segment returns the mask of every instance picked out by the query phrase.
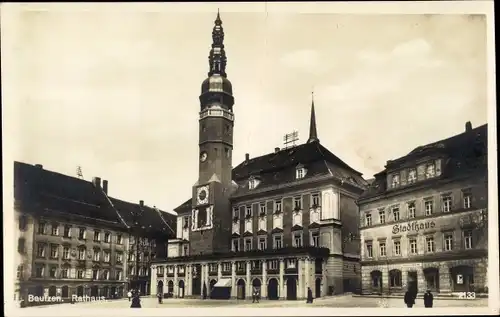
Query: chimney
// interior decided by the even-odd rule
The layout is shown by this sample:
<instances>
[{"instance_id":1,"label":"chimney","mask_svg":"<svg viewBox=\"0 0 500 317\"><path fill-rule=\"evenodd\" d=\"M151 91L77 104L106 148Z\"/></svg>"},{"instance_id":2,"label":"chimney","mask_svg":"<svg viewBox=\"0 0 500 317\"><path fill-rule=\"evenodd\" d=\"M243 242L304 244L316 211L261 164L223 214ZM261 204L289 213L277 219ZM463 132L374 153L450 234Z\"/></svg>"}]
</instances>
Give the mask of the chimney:
<instances>
[{"instance_id":1,"label":"chimney","mask_svg":"<svg viewBox=\"0 0 500 317\"><path fill-rule=\"evenodd\" d=\"M277 153L281 150L280 149L279 147L275 147L274 151L275 150L274 152Z\"/></svg>"},{"instance_id":2,"label":"chimney","mask_svg":"<svg viewBox=\"0 0 500 317\"><path fill-rule=\"evenodd\" d=\"M108 180L103 180L102 184L102 188L105 194L108 194Z\"/></svg>"},{"instance_id":3,"label":"chimney","mask_svg":"<svg viewBox=\"0 0 500 317\"><path fill-rule=\"evenodd\" d=\"M470 121L467 121L465 125L465 131L468 132L472 131L472 125Z\"/></svg>"},{"instance_id":4,"label":"chimney","mask_svg":"<svg viewBox=\"0 0 500 317\"><path fill-rule=\"evenodd\" d=\"M140 207L144 207L144 202L145 201L141 200L139 202Z\"/></svg>"},{"instance_id":5,"label":"chimney","mask_svg":"<svg viewBox=\"0 0 500 317\"><path fill-rule=\"evenodd\" d=\"M93 177L92 182L95 187L100 188L101 186L101 178L99 177Z\"/></svg>"},{"instance_id":6,"label":"chimney","mask_svg":"<svg viewBox=\"0 0 500 317\"><path fill-rule=\"evenodd\" d=\"M43 169L43 165L39 164L37 164L34 166L40 169Z\"/></svg>"},{"instance_id":7,"label":"chimney","mask_svg":"<svg viewBox=\"0 0 500 317\"><path fill-rule=\"evenodd\" d=\"M246 153L245 156L245 161L247 161L248 162L250 158L250 157L249 153Z\"/></svg>"}]
</instances>

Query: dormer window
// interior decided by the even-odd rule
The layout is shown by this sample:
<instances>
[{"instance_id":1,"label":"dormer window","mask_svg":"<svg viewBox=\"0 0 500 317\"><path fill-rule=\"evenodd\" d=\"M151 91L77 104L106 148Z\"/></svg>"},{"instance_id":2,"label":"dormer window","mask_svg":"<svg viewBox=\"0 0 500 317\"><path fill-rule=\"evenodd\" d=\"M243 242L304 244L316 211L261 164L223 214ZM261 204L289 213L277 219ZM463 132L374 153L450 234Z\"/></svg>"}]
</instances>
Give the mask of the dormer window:
<instances>
[{"instance_id":1,"label":"dormer window","mask_svg":"<svg viewBox=\"0 0 500 317\"><path fill-rule=\"evenodd\" d=\"M296 172L296 179L301 179L305 177L307 171L306 170L304 167L305 166L300 165L298 167L297 165Z\"/></svg>"},{"instance_id":2,"label":"dormer window","mask_svg":"<svg viewBox=\"0 0 500 317\"><path fill-rule=\"evenodd\" d=\"M397 174L392 176L392 180L391 185L392 183L392 188L398 187L400 183L400 179L399 174Z\"/></svg>"},{"instance_id":3,"label":"dormer window","mask_svg":"<svg viewBox=\"0 0 500 317\"><path fill-rule=\"evenodd\" d=\"M427 164L426 169L426 178L431 178L435 176L435 164L433 163L429 163L431 164Z\"/></svg>"},{"instance_id":4,"label":"dormer window","mask_svg":"<svg viewBox=\"0 0 500 317\"><path fill-rule=\"evenodd\" d=\"M258 186L259 182L259 180L255 178L253 178L253 177L249 179L249 189L254 189Z\"/></svg>"},{"instance_id":5,"label":"dormer window","mask_svg":"<svg viewBox=\"0 0 500 317\"><path fill-rule=\"evenodd\" d=\"M417 172L415 168L413 168L408 171L408 182L409 184L414 183L416 182L417 178Z\"/></svg>"}]
</instances>

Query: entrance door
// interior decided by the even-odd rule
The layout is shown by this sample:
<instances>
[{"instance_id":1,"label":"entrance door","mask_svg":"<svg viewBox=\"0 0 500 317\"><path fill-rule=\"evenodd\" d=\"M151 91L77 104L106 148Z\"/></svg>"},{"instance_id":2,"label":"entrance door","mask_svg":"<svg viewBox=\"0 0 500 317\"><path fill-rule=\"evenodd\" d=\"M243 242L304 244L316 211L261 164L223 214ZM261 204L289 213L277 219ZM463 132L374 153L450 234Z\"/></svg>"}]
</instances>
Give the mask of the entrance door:
<instances>
[{"instance_id":1,"label":"entrance door","mask_svg":"<svg viewBox=\"0 0 500 317\"><path fill-rule=\"evenodd\" d=\"M77 296L79 297L83 297L84 295L84 290L83 286L78 286L77 289Z\"/></svg>"},{"instance_id":2,"label":"entrance door","mask_svg":"<svg viewBox=\"0 0 500 317\"><path fill-rule=\"evenodd\" d=\"M245 299L246 297L246 290L245 292L246 285L245 281L242 279L240 279L237 283L237 298L240 299Z\"/></svg>"},{"instance_id":3,"label":"entrance door","mask_svg":"<svg viewBox=\"0 0 500 317\"><path fill-rule=\"evenodd\" d=\"M408 273L408 277L407 282L408 286L408 290L416 294L418 293L418 281L417 272L411 271L409 272Z\"/></svg>"},{"instance_id":4,"label":"entrance door","mask_svg":"<svg viewBox=\"0 0 500 317\"><path fill-rule=\"evenodd\" d=\"M200 277L195 277L197 278L193 278L192 283L192 295L196 296L200 296L201 294L201 281Z\"/></svg>"},{"instance_id":5,"label":"entrance door","mask_svg":"<svg viewBox=\"0 0 500 317\"><path fill-rule=\"evenodd\" d=\"M181 280L179 282L179 288L178 292L179 292L178 296L181 298L185 297L184 296L184 282L185 281Z\"/></svg>"},{"instance_id":6,"label":"entrance door","mask_svg":"<svg viewBox=\"0 0 500 317\"><path fill-rule=\"evenodd\" d=\"M296 300L297 298L297 286L296 279L293 277L288 277L287 280L287 300Z\"/></svg>"},{"instance_id":7,"label":"entrance door","mask_svg":"<svg viewBox=\"0 0 500 317\"><path fill-rule=\"evenodd\" d=\"M466 292L473 291L474 277L473 272L473 268L469 266L459 266L451 269L451 276L453 280L452 283L454 292Z\"/></svg>"},{"instance_id":8,"label":"entrance door","mask_svg":"<svg viewBox=\"0 0 500 317\"><path fill-rule=\"evenodd\" d=\"M98 286L92 286L91 289L91 294L90 296L98 297Z\"/></svg>"},{"instance_id":9,"label":"entrance door","mask_svg":"<svg viewBox=\"0 0 500 317\"><path fill-rule=\"evenodd\" d=\"M269 301L270 300L277 300L279 299L278 288L278 280L274 278L271 278L268 282L267 293Z\"/></svg>"},{"instance_id":10,"label":"entrance door","mask_svg":"<svg viewBox=\"0 0 500 317\"><path fill-rule=\"evenodd\" d=\"M439 292L439 269L435 268L427 268L423 270L423 271L426 283L426 288L432 291L433 292Z\"/></svg>"},{"instance_id":11,"label":"entrance door","mask_svg":"<svg viewBox=\"0 0 500 317\"><path fill-rule=\"evenodd\" d=\"M317 298L321 297L321 279L319 278L318 277L315 281L315 298Z\"/></svg>"}]
</instances>

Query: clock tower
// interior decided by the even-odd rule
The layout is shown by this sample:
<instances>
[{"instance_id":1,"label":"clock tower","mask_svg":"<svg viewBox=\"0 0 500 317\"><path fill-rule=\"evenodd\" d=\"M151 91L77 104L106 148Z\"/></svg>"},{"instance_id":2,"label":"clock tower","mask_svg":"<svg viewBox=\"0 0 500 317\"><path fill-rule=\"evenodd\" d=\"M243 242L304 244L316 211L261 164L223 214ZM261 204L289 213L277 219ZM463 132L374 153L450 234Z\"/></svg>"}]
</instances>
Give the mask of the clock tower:
<instances>
[{"instance_id":1,"label":"clock tower","mask_svg":"<svg viewBox=\"0 0 500 317\"><path fill-rule=\"evenodd\" d=\"M190 254L208 254L216 252L228 252L230 248L231 212L229 197L231 193L232 172L233 129L234 123L232 85L226 74L226 56L223 43L224 37L222 22L218 12L212 34L213 43L210 49L208 78L204 80L201 87L199 121L199 178L193 188L190 246Z\"/></svg>"}]
</instances>

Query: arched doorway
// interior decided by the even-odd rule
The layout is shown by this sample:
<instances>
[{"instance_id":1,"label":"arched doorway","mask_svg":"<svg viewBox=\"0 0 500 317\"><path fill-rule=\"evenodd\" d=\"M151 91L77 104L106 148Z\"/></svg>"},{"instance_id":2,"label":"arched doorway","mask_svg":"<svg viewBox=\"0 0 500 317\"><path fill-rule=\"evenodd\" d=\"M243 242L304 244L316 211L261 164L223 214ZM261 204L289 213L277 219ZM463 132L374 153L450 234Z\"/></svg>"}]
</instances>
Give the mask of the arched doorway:
<instances>
[{"instance_id":1,"label":"arched doorway","mask_svg":"<svg viewBox=\"0 0 500 317\"><path fill-rule=\"evenodd\" d=\"M260 279L258 278L254 278L252 282L252 287L255 288L260 291L261 286L262 284Z\"/></svg>"},{"instance_id":2,"label":"arched doorway","mask_svg":"<svg viewBox=\"0 0 500 317\"><path fill-rule=\"evenodd\" d=\"M370 273L371 279L371 284L373 292L382 293L382 272L378 270L375 270Z\"/></svg>"},{"instance_id":3,"label":"arched doorway","mask_svg":"<svg viewBox=\"0 0 500 317\"><path fill-rule=\"evenodd\" d=\"M461 266L452 267L450 270L452 281L452 290L455 292L465 292L474 291L474 275L473 268L470 266L463 265Z\"/></svg>"},{"instance_id":4,"label":"arched doorway","mask_svg":"<svg viewBox=\"0 0 500 317\"><path fill-rule=\"evenodd\" d=\"M317 298L321 297L321 280L320 278L316 278L315 283L315 298Z\"/></svg>"},{"instance_id":5,"label":"arched doorway","mask_svg":"<svg viewBox=\"0 0 500 317\"><path fill-rule=\"evenodd\" d=\"M178 296L179 298L183 298L184 296L184 292L185 288L184 288L185 286L183 285L185 285L183 280L180 280L179 283L179 288L178 292L179 292Z\"/></svg>"},{"instance_id":6,"label":"arched doorway","mask_svg":"<svg viewBox=\"0 0 500 317\"><path fill-rule=\"evenodd\" d=\"M277 300L279 299L278 286L278 280L275 278L270 278L268 282L267 293L269 301L270 300Z\"/></svg>"},{"instance_id":7,"label":"arched doorway","mask_svg":"<svg viewBox=\"0 0 500 317\"><path fill-rule=\"evenodd\" d=\"M164 285L162 280L159 280L157 284L157 294L159 294L163 295L164 293L163 289L163 285Z\"/></svg>"},{"instance_id":8,"label":"arched doorway","mask_svg":"<svg viewBox=\"0 0 500 317\"><path fill-rule=\"evenodd\" d=\"M429 289L434 292L439 292L439 269L437 268L427 268L423 270L423 271L426 284L426 288Z\"/></svg>"},{"instance_id":9,"label":"arched doorway","mask_svg":"<svg viewBox=\"0 0 500 317\"><path fill-rule=\"evenodd\" d=\"M57 294L57 290L56 286L50 286L49 289L48 296L56 296Z\"/></svg>"},{"instance_id":10,"label":"arched doorway","mask_svg":"<svg viewBox=\"0 0 500 317\"><path fill-rule=\"evenodd\" d=\"M286 280L287 295L286 299L289 300L296 300L297 298L297 286L296 279L293 277L288 277Z\"/></svg>"},{"instance_id":11,"label":"arched doorway","mask_svg":"<svg viewBox=\"0 0 500 317\"><path fill-rule=\"evenodd\" d=\"M392 269L394 270L389 271L389 287L392 288L401 288L402 286L402 273L401 271L397 269Z\"/></svg>"},{"instance_id":12,"label":"arched doorway","mask_svg":"<svg viewBox=\"0 0 500 317\"><path fill-rule=\"evenodd\" d=\"M174 291L174 282L171 280L169 280L167 284L168 292L168 293L173 295Z\"/></svg>"},{"instance_id":13,"label":"arched doorway","mask_svg":"<svg viewBox=\"0 0 500 317\"><path fill-rule=\"evenodd\" d=\"M243 279L239 279L237 283L237 299L245 299L246 297L246 290L245 292L246 285L245 281Z\"/></svg>"},{"instance_id":14,"label":"arched doorway","mask_svg":"<svg viewBox=\"0 0 500 317\"><path fill-rule=\"evenodd\" d=\"M93 297L91 296L95 297L98 297L98 286L95 285L91 287L91 292L90 296Z\"/></svg>"},{"instance_id":15,"label":"arched doorway","mask_svg":"<svg viewBox=\"0 0 500 317\"><path fill-rule=\"evenodd\" d=\"M64 298L68 298L69 296L69 288L68 286L64 286L63 285L62 290L61 296Z\"/></svg>"},{"instance_id":16,"label":"arched doorway","mask_svg":"<svg viewBox=\"0 0 500 317\"><path fill-rule=\"evenodd\" d=\"M78 286L77 289L77 296L79 297L83 297L84 295L84 287L82 286Z\"/></svg>"},{"instance_id":17,"label":"arched doorway","mask_svg":"<svg viewBox=\"0 0 500 317\"><path fill-rule=\"evenodd\" d=\"M209 294L211 293L214 287L214 285L218 282L214 279L212 279L209 283Z\"/></svg>"}]
</instances>

